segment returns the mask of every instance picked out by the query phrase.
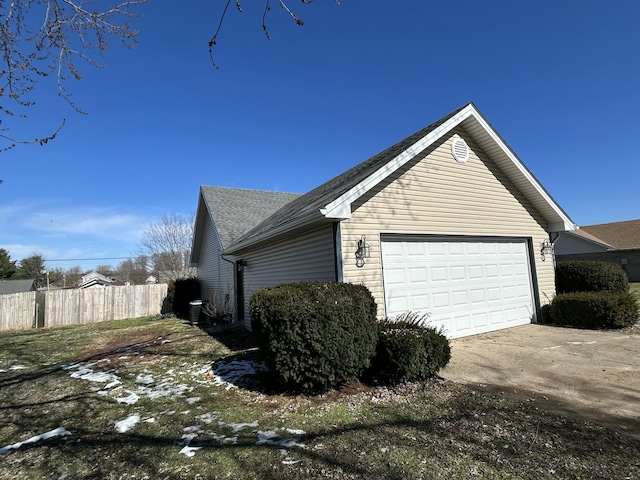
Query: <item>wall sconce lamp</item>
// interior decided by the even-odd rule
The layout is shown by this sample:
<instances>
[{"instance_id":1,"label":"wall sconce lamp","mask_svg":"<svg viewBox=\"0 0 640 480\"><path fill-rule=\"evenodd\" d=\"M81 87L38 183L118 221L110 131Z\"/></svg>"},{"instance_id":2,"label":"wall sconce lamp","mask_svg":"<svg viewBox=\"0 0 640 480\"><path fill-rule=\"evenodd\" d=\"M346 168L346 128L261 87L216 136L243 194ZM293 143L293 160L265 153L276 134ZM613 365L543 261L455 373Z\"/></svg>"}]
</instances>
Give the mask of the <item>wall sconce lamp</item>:
<instances>
[{"instance_id":1,"label":"wall sconce lamp","mask_svg":"<svg viewBox=\"0 0 640 480\"><path fill-rule=\"evenodd\" d=\"M553 254L553 244L548 241L550 240L544 240L541 244L540 252L542 261L546 261L546 256L549 255Z\"/></svg>"},{"instance_id":2,"label":"wall sconce lamp","mask_svg":"<svg viewBox=\"0 0 640 480\"><path fill-rule=\"evenodd\" d=\"M365 258L370 258L370 248L368 243L366 243L366 236L362 235L360 240L357 241L357 248L355 253L356 261L356 266L359 268L363 267L365 263Z\"/></svg>"}]
</instances>

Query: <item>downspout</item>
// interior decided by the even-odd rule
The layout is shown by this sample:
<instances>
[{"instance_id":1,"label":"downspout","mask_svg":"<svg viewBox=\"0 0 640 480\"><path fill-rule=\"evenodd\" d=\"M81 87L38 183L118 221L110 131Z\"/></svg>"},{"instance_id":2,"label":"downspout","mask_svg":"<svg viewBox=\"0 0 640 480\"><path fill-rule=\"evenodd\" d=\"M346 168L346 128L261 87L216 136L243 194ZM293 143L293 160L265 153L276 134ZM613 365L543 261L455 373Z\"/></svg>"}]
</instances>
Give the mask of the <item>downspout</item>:
<instances>
[{"instance_id":1,"label":"downspout","mask_svg":"<svg viewBox=\"0 0 640 480\"><path fill-rule=\"evenodd\" d=\"M334 255L335 277L337 282L344 282L343 273L342 250L341 239L341 223L338 221L333 224Z\"/></svg>"}]
</instances>

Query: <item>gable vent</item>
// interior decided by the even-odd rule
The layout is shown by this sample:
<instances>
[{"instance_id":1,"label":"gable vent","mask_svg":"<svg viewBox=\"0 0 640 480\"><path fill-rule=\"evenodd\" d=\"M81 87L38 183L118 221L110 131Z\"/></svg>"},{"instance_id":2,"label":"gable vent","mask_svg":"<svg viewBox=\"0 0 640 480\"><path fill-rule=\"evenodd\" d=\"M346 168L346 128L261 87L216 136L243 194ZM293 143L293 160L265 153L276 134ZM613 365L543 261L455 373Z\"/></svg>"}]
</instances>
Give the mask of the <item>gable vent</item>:
<instances>
[{"instance_id":1,"label":"gable vent","mask_svg":"<svg viewBox=\"0 0 640 480\"><path fill-rule=\"evenodd\" d=\"M452 148L452 154L458 163L466 163L469 158L469 148L465 141L461 138L457 138L453 140L451 148Z\"/></svg>"}]
</instances>

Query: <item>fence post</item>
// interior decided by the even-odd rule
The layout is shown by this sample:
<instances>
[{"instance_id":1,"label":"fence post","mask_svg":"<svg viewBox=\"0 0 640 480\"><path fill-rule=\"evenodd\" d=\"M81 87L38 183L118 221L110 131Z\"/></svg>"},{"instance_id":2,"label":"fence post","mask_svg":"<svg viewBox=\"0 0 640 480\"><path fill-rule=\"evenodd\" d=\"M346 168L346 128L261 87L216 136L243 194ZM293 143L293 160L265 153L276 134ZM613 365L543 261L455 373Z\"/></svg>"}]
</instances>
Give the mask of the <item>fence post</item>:
<instances>
[{"instance_id":1,"label":"fence post","mask_svg":"<svg viewBox=\"0 0 640 480\"><path fill-rule=\"evenodd\" d=\"M44 292L40 291L36 292L35 313L33 328L43 328L45 325L45 306L46 296Z\"/></svg>"}]
</instances>

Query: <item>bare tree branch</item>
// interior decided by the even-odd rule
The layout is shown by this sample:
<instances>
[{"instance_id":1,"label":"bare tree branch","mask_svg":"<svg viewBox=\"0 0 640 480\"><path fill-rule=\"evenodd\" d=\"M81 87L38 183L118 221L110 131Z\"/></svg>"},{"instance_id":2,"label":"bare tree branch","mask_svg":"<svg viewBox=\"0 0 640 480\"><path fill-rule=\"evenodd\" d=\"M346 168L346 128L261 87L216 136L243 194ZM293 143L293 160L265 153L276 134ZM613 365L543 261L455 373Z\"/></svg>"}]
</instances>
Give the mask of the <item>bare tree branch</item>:
<instances>
[{"instance_id":1,"label":"bare tree branch","mask_svg":"<svg viewBox=\"0 0 640 480\"><path fill-rule=\"evenodd\" d=\"M65 121L51 134L34 140L19 139L7 133L10 129L6 125L7 118L22 119L26 117L25 109L36 104L30 97L38 81L55 75L59 95L78 113L84 113L72 100L70 92L66 89L66 82L71 79L81 80L82 76L78 63L84 63L96 67L101 67L91 55L92 51L99 55L106 51L112 38L132 48L136 43L138 33L131 25L131 21L139 15L133 11L148 0L126 0L105 8L90 9L92 3L104 3L91 0L0 0L0 139L7 141L9 146L0 147L0 151L12 148L17 144L32 143L44 144L56 137ZM16 111L8 107L12 102Z\"/></svg>"},{"instance_id":2,"label":"bare tree branch","mask_svg":"<svg viewBox=\"0 0 640 480\"><path fill-rule=\"evenodd\" d=\"M227 0L219 19L217 27L214 34L211 38L208 45L210 58L213 66L217 69L220 69L214 58L213 51L213 47L216 45L221 29L226 17L228 8L232 0ZM265 0L263 15L262 16L262 28L268 40L272 39L267 26L267 14L271 11L270 0ZM277 0L280 6L291 18L297 25L302 26L304 25L304 21L292 11L284 0ZM308 5L314 2L314 0L300 0L302 4ZM236 0L236 6L239 12L243 11L239 0ZM340 0L335 0L336 5L340 5Z\"/></svg>"}]
</instances>

